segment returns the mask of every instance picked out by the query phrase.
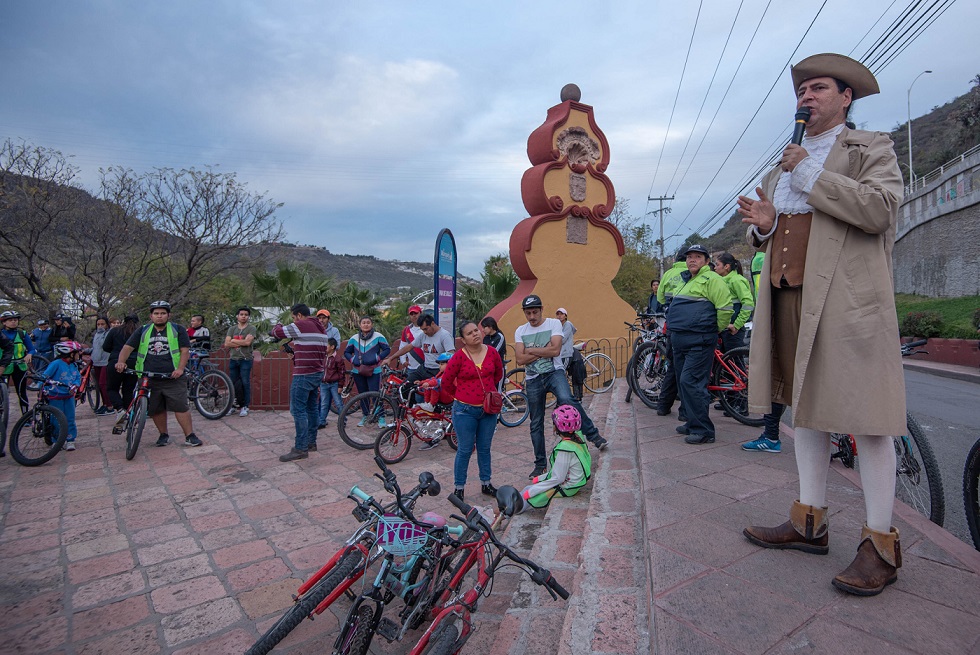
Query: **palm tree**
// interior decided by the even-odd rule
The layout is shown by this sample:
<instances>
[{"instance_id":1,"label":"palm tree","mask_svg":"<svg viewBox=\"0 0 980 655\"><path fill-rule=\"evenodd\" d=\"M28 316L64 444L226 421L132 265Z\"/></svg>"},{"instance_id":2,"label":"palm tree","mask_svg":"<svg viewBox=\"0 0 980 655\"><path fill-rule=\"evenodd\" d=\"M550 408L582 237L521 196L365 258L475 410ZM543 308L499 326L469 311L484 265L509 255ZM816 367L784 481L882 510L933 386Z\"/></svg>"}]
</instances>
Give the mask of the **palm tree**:
<instances>
[{"instance_id":1,"label":"palm tree","mask_svg":"<svg viewBox=\"0 0 980 655\"><path fill-rule=\"evenodd\" d=\"M315 308L329 307L337 296L332 278L325 276L307 263L297 267L287 262L279 261L275 273L252 272L253 291L257 302L286 310L296 304L303 303Z\"/></svg>"},{"instance_id":2,"label":"palm tree","mask_svg":"<svg viewBox=\"0 0 980 655\"><path fill-rule=\"evenodd\" d=\"M362 288L352 282L347 282L333 298L332 320L338 325L342 332L349 334L356 332L359 328L359 321L362 316L367 315L374 317L376 305L380 302L381 298L369 289Z\"/></svg>"},{"instance_id":3,"label":"palm tree","mask_svg":"<svg viewBox=\"0 0 980 655\"><path fill-rule=\"evenodd\" d=\"M500 302L510 296L517 287L519 280L511 265L507 256L503 254L499 254L490 257L485 263L481 283L474 285L464 285L460 287L459 314L461 318L479 321L488 314L490 310Z\"/></svg>"}]
</instances>

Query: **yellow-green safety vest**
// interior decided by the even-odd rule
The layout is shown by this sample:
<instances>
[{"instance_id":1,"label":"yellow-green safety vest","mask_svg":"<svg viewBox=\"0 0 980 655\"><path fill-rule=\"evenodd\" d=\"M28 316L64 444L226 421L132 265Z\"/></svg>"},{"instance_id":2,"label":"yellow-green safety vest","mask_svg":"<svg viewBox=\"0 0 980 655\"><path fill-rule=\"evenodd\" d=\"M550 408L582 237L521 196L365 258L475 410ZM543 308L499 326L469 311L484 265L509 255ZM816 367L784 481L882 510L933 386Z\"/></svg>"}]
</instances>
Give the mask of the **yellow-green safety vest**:
<instances>
[{"instance_id":1,"label":"yellow-green safety vest","mask_svg":"<svg viewBox=\"0 0 980 655\"><path fill-rule=\"evenodd\" d=\"M149 324L144 330L137 353L137 361L135 370L141 374L144 369L144 361L148 351L149 341L155 329L154 324ZM166 325L166 334L170 351L172 358L174 370L179 369L180 355L178 341L176 333L172 325L169 321Z\"/></svg>"}]
</instances>

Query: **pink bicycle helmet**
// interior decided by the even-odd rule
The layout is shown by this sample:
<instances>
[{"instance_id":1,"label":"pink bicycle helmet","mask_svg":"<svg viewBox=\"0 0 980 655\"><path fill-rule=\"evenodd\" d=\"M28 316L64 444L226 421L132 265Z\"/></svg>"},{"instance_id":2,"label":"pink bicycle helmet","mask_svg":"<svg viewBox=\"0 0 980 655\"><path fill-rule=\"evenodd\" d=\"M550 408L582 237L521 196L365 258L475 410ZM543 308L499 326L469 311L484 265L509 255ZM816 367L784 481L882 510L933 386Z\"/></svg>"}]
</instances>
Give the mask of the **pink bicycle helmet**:
<instances>
[{"instance_id":1,"label":"pink bicycle helmet","mask_svg":"<svg viewBox=\"0 0 980 655\"><path fill-rule=\"evenodd\" d=\"M54 344L54 351L59 356L64 356L76 351L81 352L84 348L81 344L75 341L66 341Z\"/></svg>"},{"instance_id":2,"label":"pink bicycle helmet","mask_svg":"<svg viewBox=\"0 0 980 655\"><path fill-rule=\"evenodd\" d=\"M579 413L572 405L562 405L553 410L552 419L557 431L568 433L574 433L581 429L582 421Z\"/></svg>"}]
</instances>

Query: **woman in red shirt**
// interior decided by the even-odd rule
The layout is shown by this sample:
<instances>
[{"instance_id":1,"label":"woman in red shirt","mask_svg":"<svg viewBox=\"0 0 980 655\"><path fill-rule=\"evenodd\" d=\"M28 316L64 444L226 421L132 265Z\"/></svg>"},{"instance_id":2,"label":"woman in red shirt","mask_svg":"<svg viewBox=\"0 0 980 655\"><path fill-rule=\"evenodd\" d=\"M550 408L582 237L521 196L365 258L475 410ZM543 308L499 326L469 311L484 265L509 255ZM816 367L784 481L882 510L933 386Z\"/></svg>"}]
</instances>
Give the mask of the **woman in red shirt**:
<instances>
[{"instance_id":1,"label":"woman in red shirt","mask_svg":"<svg viewBox=\"0 0 980 655\"><path fill-rule=\"evenodd\" d=\"M442 378L442 387L453 395L453 423L458 439L458 448L455 458L454 471L455 495L463 500L469 462L474 449L477 453L481 490L484 495L495 496L497 489L491 484L491 444L497 421L498 415L485 413L483 409L485 391L495 391L503 375L503 365L498 352L482 343L483 335L478 325L472 321L466 321L460 328L459 333L464 346L454 354L447 366Z\"/></svg>"}]
</instances>

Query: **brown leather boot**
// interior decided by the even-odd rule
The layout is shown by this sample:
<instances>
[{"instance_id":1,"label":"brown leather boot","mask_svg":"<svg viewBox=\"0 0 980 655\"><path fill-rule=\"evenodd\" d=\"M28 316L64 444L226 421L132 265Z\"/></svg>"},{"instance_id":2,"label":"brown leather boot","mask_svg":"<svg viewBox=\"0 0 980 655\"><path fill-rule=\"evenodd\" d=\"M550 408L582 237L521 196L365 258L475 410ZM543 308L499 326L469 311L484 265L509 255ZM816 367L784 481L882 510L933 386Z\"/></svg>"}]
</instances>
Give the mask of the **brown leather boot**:
<instances>
[{"instance_id":1,"label":"brown leather boot","mask_svg":"<svg viewBox=\"0 0 980 655\"><path fill-rule=\"evenodd\" d=\"M892 526L889 533L876 532L865 525L862 530L861 541L855 558L847 568L833 579L832 584L837 588L848 593L861 596L872 596L881 593L886 586L897 581L897 569L902 566L899 534L898 529Z\"/></svg>"},{"instance_id":2,"label":"brown leather boot","mask_svg":"<svg viewBox=\"0 0 980 655\"><path fill-rule=\"evenodd\" d=\"M744 536L753 543L766 548L783 549L793 549L814 554L827 554L829 550L827 508L818 508L795 501L790 512L790 520L774 528L752 526L743 530Z\"/></svg>"}]
</instances>

